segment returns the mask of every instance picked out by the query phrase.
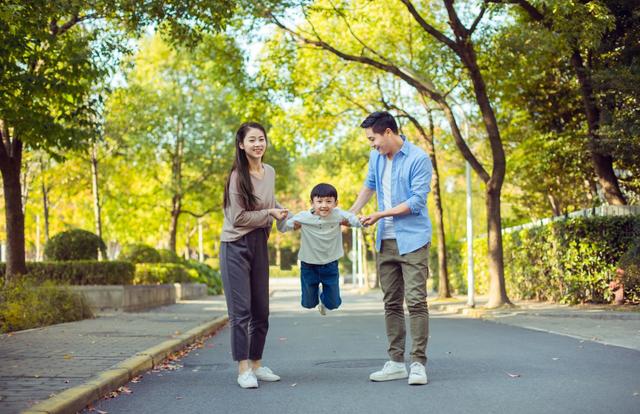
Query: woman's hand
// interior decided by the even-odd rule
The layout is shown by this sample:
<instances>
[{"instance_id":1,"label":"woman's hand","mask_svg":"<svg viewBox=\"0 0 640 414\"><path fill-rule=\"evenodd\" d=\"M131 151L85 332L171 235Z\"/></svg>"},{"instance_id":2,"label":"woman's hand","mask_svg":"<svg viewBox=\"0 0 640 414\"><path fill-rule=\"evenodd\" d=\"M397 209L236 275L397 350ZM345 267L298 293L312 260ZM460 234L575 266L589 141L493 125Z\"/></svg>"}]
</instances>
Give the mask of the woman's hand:
<instances>
[{"instance_id":1,"label":"woman's hand","mask_svg":"<svg viewBox=\"0 0 640 414\"><path fill-rule=\"evenodd\" d=\"M273 208L268 210L269 214L274 218L277 220L281 220L285 219L288 215L288 210L286 209Z\"/></svg>"}]
</instances>

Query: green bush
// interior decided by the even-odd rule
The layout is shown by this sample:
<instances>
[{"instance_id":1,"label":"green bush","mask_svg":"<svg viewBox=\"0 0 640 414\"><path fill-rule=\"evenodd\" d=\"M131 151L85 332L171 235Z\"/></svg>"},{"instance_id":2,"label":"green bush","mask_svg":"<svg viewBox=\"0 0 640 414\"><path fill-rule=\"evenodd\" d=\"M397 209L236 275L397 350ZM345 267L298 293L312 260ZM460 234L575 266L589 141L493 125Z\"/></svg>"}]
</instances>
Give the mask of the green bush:
<instances>
[{"instance_id":1,"label":"green bush","mask_svg":"<svg viewBox=\"0 0 640 414\"><path fill-rule=\"evenodd\" d=\"M213 295L217 295L221 294L223 290L220 272L208 265L194 260L189 260L184 263L184 265L191 269L196 271L198 275L195 282L207 284L208 289L208 294Z\"/></svg>"},{"instance_id":2,"label":"green bush","mask_svg":"<svg viewBox=\"0 0 640 414\"><path fill-rule=\"evenodd\" d=\"M124 245L118 257L121 260L131 262L136 264L141 263L160 263L162 260L160 253L153 247L143 244L127 244L129 245Z\"/></svg>"},{"instance_id":3,"label":"green bush","mask_svg":"<svg viewBox=\"0 0 640 414\"><path fill-rule=\"evenodd\" d=\"M158 284L185 283L194 282L198 277L197 271L188 268L181 264L165 263L140 263L135 265L135 271L134 284L138 285L143 284Z\"/></svg>"},{"instance_id":4,"label":"green bush","mask_svg":"<svg viewBox=\"0 0 640 414\"><path fill-rule=\"evenodd\" d=\"M157 251L159 254L160 258L159 262L164 263L181 263L182 259L173 251L168 249L158 249Z\"/></svg>"},{"instance_id":5,"label":"green bush","mask_svg":"<svg viewBox=\"0 0 640 414\"><path fill-rule=\"evenodd\" d=\"M625 271L620 281L624 284L624 295L627 300L633 303L640 303L640 241L636 240L626 253L622 257L617 267Z\"/></svg>"},{"instance_id":6,"label":"green bush","mask_svg":"<svg viewBox=\"0 0 640 414\"><path fill-rule=\"evenodd\" d=\"M283 269L279 266L271 265L269 268L269 276L274 278L283 277L300 277L300 270L298 265L291 265L289 269Z\"/></svg>"},{"instance_id":7,"label":"green bush","mask_svg":"<svg viewBox=\"0 0 640 414\"><path fill-rule=\"evenodd\" d=\"M85 261L53 262L27 262L27 272L34 279L40 281L49 280L74 285L125 285L132 284L134 276L135 268L133 264L129 262L115 261L102 261L89 260ZM4 277L6 264L0 262L0 274Z\"/></svg>"},{"instance_id":8,"label":"green bush","mask_svg":"<svg viewBox=\"0 0 640 414\"><path fill-rule=\"evenodd\" d=\"M586 217L570 219L503 235L505 279L508 294L512 298L546 300L573 304L589 302L600 303L607 302L612 298L608 285L614 274L616 266L633 241L640 238L640 216L618 216L616 217ZM474 265L476 280L476 293L487 294L489 284L487 246L486 239L475 239L474 244ZM463 258L458 271L462 272L463 263L466 263L466 245L462 245L460 251Z\"/></svg>"},{"instance_id":9,"label":"green bush","mask_svg":"<svg viewBox=\"0 0 640 414\"><path fill-rule=\"evenodd\" d=\"M60 286L51 281L38 282L33 277L25 276L18 280L0 288L0 332L4 333L49 325L59 323L74 321L93 317L91 310L82 296L73 292L65 286Z\"/></svg>"},{"instance_id":10,"label":"green bush","mask_svg":"<svg viewBox=\"0 0 640 414\"><path fill-rule=\"evenodd\" d=\"M44 253L48 260L57 261L90 260L94 260L98 259L98 251L102 251L102 257L106 257L106 246L102 239L96 235L88 231L77 229L59 233L48 240L45 247Z\"/></svg>"}]
</instances>

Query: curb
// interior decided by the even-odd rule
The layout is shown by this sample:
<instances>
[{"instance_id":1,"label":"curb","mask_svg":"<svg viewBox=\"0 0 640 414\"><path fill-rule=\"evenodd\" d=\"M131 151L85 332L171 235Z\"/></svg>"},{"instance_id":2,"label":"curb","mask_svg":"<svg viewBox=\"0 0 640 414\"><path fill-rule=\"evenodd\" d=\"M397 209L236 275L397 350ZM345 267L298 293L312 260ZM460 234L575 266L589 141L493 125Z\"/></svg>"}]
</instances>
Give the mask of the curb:
<instances>
[{"instance_id":1,"label":"curb","mask_svg":"<svg viewBox=\"0 0 640 414\"><path fill-rule=\"evenodd\" d=\"M205 323L171 339L138 353L131 357L98 374L83 384L65 390L55 396L33 406L21 414L54 414L75 413L83 409L89 404L99 399L103 396L125 384L135 377L147 371L164 360L170 354L181 349L194 342L199 338L215 332L223 327L229 321L226 315L217 318L210 322Z\"/></svg>"}]
</instances>

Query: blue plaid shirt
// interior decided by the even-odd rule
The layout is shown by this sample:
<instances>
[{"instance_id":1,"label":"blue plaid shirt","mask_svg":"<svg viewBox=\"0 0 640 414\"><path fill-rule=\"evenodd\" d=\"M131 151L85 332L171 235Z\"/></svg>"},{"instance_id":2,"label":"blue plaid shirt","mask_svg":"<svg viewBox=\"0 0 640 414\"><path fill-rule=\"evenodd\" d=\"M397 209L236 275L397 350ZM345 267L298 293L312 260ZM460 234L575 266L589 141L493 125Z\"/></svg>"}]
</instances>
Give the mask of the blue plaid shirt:
<instances>
[{"instance_id":1,"label":"blue plaid shirt","mask_svg":"<svg viewBox=\"0 0 640 414\"><path fill-rule=\"evenodd\" d=\"M404 142L400 150L394 155L391 174L391 202L393 207L405 202L409 207L412 213L405 215L393 216L393 220L398 248L401 255L412 252L424 246L431 241L432 228L427 209L426 202L427 195L430 191L430 186L432 174L432 165L429 157L423 150L408 141L405 136L401 136ZM368 173L364 184L370 189L376 191L379 211L383 211L384 201L382 178L387 161L386 155L382 155L376 150L371 150L369 160ZM376 250L380 252L384 220L380 219L378 223L376 242Z\"/></svg>"}]
</instances>

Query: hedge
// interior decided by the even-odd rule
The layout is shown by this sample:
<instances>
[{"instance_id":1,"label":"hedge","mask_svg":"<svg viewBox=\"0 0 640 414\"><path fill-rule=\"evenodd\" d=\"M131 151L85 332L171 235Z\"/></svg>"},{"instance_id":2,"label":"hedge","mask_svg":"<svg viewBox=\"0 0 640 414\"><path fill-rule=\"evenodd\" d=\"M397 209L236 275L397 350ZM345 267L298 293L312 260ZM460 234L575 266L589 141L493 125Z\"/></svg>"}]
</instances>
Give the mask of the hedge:
<instances>
[{"instance_id":1,"label":"hedge","mask_svg":"<svg viewBox=\"0 0 640 414\"><path fill-rule=\"evenodd\" d=\"M613 217L583 217L554 222L544 226L503 234L503 240L506 288L510 298L546 300L572 304L589 302L600 303L611 301L611 294L608 285L615 275L615 270L624 254L631 248L633 242L640 239L640 216L615 216ZM489 285L487 245L486 239L474 239L474 253L475 291L479 294L487 294ZM457 246L460 252L453 255L460 259L449 262L453 281L459 281L465 284L459 291L466 290L466 243L462 243Z\"/></svg>"},{"instance_id":2,"label":"hedge","mask_svg":"<svg viewBox=\"0 0 640 414\"><path fill-rule=\"evenodd\" d=\"M195 282L198 277L197 271L188 268L180 264L168 263L140 263L135 265L135 271L134 284L156 284L179 283L184 283Z\"/></svg>"},{"instance_id":3,"label":"hedge","mask_svg":"<svg viewBox=\"0 0 640 414\"><path fill-rule=\"evenodd\" d=\"M106 257L106 246L103 240L95 234L85 230L76 229L65 231L57 234L46 242L44 252L45 256L48 260L55 261L88 260L94 260L98 259L98 251L102 251L102 257Z\"/></svg>"},{"instance_id":4,"label":"hedge","mask_svg":"<svg viewBox=\"0 0 640 414\"><path fill-rule=\"evenodd\" d=\"M118 257L119 260L128 261L134 263L159 263L163 261L159 252L154 248L148 245L142 244L128 244L124 245Z\"/></svg>"},{"instance_id":5,"label":"hedge","mask_svg":"<svg viewBox=\"0 0 640 414\"><path fill-rule=\"evenodd\" d=\"M49 280L37 281L27 277L23 277L11 283L0 286L0 333L10 332L89 318L93 317L91 310L83 296L73 292L65 286L60 286Z\"/></svg>"},{"instance_id":6,"label":"hedge","mask_svg":"<svg viewBox=\"0 0 640 414\"><path fill-rule=\"evenodd\" d=\"M27 262L27 274L38 281L50 280L73 285L127 285L132 284L136 267L131 262L117 261L96 261L89 260L85 261L51 262ZM6 264L5 263L0 263L0 274L4 277Z\"/></svg>"}]
</instances>

